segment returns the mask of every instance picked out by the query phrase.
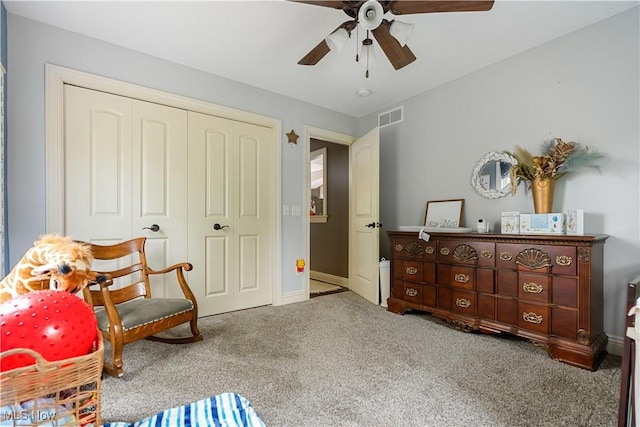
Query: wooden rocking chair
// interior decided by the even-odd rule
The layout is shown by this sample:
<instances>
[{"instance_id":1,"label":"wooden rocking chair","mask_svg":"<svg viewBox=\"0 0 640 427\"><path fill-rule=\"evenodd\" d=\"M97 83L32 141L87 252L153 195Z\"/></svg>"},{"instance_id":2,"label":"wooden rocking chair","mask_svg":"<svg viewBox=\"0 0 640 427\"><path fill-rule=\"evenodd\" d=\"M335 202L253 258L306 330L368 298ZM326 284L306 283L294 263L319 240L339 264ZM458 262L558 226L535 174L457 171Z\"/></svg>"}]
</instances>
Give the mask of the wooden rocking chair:
<instances>
[{"instance_id":1,"label":"wooden rocking chair","mask_svg":"<svg viewBox=\"0 0 640 427\"><path fill-rule=\"evenodd\" d=\"M144 338L149 340L180 344L202 341L197 325L197 302L185 279L183 271L191 271L192 265L188 263L180 263L157 271L148 267L144 249L146 238L142 237L111 245L104 246L89 243L95 260L121 262L128 262L127 267L120 267L111 271L97 271L108 278L103 283L88 286L83 290L84 298L94 309L103 338L111 343L111 363L105 361L104 370L111 376L122 377L124 373L122 356L123 346ZM151 298L150 276L169 273L175 270L178 283L185 298ZM190 321L191 336L180 337L158 336L157 334ZM119 288L113 286L115 279L120 279Z\"/></svg>"}]
</instances>

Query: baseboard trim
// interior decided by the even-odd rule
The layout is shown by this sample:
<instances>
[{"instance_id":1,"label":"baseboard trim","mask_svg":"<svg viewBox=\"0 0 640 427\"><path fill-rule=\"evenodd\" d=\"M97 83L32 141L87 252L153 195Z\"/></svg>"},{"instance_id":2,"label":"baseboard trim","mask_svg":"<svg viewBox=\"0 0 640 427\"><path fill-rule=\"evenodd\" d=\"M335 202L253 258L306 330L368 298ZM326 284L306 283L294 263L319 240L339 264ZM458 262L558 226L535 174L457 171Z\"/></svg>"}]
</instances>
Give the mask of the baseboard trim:
<instances>
[{"instance_id":1,"label":"baseboard trim","mask_svg":"<svg viewBox=\"0 0 640 427\"><path fill-rule=\"evenodd\" d=\"M608 340L607 349L608 353L614 355L618 356L622 356L624 348L624 339L619 337L608 336Z\"/></svg>"},{"instance_id":2,"label":"baseboard trim","mask_svg":"<svg viewBox=\"0 0 640 427\"><path fill-rule=\"evenodd\" d=\"M283 305L300 302L305 301L309 299L309 295L304 293L303 291L294 291L296 292L283 293L281 297L278 305Z\"/></svg>"},{"instance_id":3,"label":"baseboard trim","mask_svg":"<svg viewBox=\"0 0 640 427\"><path fill-rule=\"evenodd\" d=\"M321 281L340 286L348 288L349 283L349 279L344 277L334 275L322 272L310 270L310 278Z\"/></svg>"}]
</instances>

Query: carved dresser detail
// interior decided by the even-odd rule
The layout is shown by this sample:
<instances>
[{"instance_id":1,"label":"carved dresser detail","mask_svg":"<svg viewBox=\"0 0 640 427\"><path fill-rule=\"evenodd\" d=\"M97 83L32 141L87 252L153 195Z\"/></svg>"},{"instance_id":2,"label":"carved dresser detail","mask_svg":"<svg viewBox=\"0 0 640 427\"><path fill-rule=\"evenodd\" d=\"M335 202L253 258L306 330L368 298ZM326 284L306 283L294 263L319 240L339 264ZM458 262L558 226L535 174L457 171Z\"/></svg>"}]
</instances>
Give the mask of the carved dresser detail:
<instances>
[{"instance_id":1,"label":"carved dresser detail","mask_svg":"<svg viewBox=\"0 0 640 427\"><path fill-rule=\"evenodd\" d=\"M489 333L508 333L526 338L547 351L552 358L589 370L596 370L606 355L607 337L603 330L603 251L607 235L589 236L513 235L462 233L432 233L429 243L419 239L416 232L389 232L391 256L391 292L387 303L389 311L402 314L411 309L429 312L453 326L464 331L478 330Z\"/></svg>"}]
</instances>

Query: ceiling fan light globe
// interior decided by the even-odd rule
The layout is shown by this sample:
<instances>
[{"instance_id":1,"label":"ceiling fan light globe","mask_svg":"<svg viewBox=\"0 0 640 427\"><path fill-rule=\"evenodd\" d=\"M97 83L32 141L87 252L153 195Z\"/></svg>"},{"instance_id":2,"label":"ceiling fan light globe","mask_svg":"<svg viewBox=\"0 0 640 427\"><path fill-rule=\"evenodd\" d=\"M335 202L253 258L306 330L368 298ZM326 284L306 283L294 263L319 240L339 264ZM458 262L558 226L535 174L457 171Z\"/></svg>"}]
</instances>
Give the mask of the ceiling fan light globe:
<instances>
[{"instance_id":1,"label":"ceiling fan light globe","mask_svg":"<svg viewBox=\"0 0 640 427\"><path fill-rule=\"evenodd\" d=\"M392 36L404 47L409 39L415 25L415 24L401 22L396 20L393 20L390 25L389 31Z\"/></svg>"},{"instance_id":2,"label":"ceiling fan light globe","mask_svg":"<svg viewBox=\"0 0 640 427\"><path fill-rule=\"evenodd\" d=\"M361 6L358 12L358 23L366 30L374 30L382 23L383 19L384 11L381 4L376 0L368 0Z\"/></svg>"},{"instance_id":3,"label":"ceiling fan light globe","mask_svg":"<svg viewBox=\"0 0 640 427\"><path fill-rule=\"evenodd\" d=\"M325 41L331 50L339 53L349 38L349 34L346 29L340 28L325 38Z\"/></svg>"}]
</instances>

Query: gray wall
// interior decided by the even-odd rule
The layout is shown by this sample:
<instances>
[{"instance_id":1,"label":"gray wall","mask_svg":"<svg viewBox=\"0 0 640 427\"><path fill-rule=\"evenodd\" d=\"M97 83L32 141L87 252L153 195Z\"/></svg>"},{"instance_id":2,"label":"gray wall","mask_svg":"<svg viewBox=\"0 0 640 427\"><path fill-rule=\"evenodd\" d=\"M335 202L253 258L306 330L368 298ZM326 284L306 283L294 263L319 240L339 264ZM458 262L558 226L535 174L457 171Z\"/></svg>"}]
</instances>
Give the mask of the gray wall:
<instances>
[{"instance_id":1,"label":"gray wall","mask_svg":"<svg viewBox=\"0 0 640 427\"><path fill-rule=\"evenodd\" d=\"M467 225L482 217L497 222L501 211L532 212L531 196L523 192L497 200L484 199L469 186L470 173L477 160L488 151L511 150L518 144L535 152L543 140L556 136L590 145L608 153L611 162L600 174L586 170L560 179L556 189L555 205L558 209L583 208L587 213L587 232L611 234L605 249L605 330L610 336L623 336L625 284L640 271L640 208L639 53L638 8L632 10L404 101L404 123L381 130L381 220L387 230L400 225L417 225L423 218L427 200L464 198ZM8 167L9 219L11 263L15 263L45 227L44 183L44 66L47 62L281 119L285 133L294 128L300 135L305 124L351 135L362 135L376 125L376 114L356 119L171 63L18 17L9 15ZM294 263L306 250L302 241L307 226L300 217L282 217L283 244L282 250L283 292L302 289L302 277L295 275ZM303 175L303 145L282 150L282 204L307 206ZM386 237L381 241L382 256L388 251Z\"/></svg>"},{"instance_id":2,"label":"gray wall","mask_svg":"<svg viewBox=\"0 0 640 427\"><path fill-rule=\"evenodd\" d=\"M604 328L610 336L622 337L624 330L625 285L640 272L640 239L639 26L639 7L596 24L409 99L402 103L405 115L402 123L381 130L381 221L388 230L400 225L419 225L424 217L427 200L465 198L464 225L474 227L478 218L485 218L497 225L502 211L533 212L532 198L521 185L517 195L493 200L483 198L470 187L470 174L475 164L486 152L511 150L518 144L537 154L543 141L555 137L590 145L608 154L610 163L600 172L585 170L561 178L556 184L554 211L578 208L586 210L586 232L610 234L605 249ZM376 123L377 114L360 120L360 135ZM381 244L381 255L389 256L388 240L385 234Z\"/></svg>"},{"instance_id":3,"label":"gray wall","mask_svg":"<svg viewBox=\"0 0 640 427\"><path fill-rule=\"evenodd\" d=\"M8 142L8 212L10 265L15 264L38 236L45 232L45 150L44 105L45 63L50 63L217 104L281 119L283 134L293 129L301 136L304 124L356 136L358 122L355 118L172 63L20 17L8 14L8 51L11 68L8 74L8 127L11 131ZM295 259L304 258L306 251L301 236L305 236L307 225L301 216L283 216L282 221L282 291L286 293L303 289L302 276L295 275ZM304 143L290 148L286 136L282 134L282 185L282 204L307 206L303 175Z\"/></svg>"}]
</instances>

